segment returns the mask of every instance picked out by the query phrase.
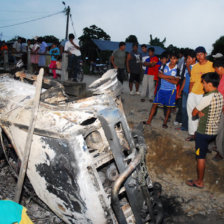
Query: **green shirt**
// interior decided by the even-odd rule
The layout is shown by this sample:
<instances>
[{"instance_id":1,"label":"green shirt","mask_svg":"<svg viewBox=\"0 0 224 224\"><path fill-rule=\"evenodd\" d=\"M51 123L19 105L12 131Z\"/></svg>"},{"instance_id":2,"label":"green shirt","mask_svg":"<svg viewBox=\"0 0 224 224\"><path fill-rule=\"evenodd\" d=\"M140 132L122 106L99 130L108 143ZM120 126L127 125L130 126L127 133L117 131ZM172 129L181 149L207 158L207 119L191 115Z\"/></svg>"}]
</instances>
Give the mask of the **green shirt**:
<instances>
[{"instance_id":1,"label":"green shirt","mask_svg":"<svg viewBox=\"0 0 224 224\"><path fill-rule=\"evenodd\" d=\"M123 69L125 68L125 63L126 55L125 51L123 51L119 49L115 50L112 54L112 55L114 58L114 62L117 67Z\"/></svg>"}]
</instances>

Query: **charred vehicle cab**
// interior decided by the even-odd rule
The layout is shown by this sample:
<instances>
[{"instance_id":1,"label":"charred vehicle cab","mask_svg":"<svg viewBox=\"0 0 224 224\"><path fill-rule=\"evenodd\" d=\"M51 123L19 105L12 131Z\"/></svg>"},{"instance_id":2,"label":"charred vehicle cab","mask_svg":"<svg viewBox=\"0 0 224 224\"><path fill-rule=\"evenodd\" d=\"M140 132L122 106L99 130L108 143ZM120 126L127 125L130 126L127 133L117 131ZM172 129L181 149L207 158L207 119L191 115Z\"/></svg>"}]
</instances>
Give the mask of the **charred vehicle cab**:
<instances>
[{"instance_id":1,"label":"charred vehicle cab","mask_svg":"<svg viewBox=\"0 0 224 224\"><path fill-rule=\"evenodd\" d=\"M116 70L109 70L104 75L89 86L90 95L70 102L61 83L45 80L45 84L49 82L53 86L47 90L43 88L34 132L32 145L28 164L27 175L38 197L62 220L66 223L91 223L95 224L118 223L162 223L162 205L159 198L160 186L152 183L148 173L145 161L146 147L141 131L137 129L133 131L130 130L123 110L120 93L120 86L116 77ZM0 76L0 123L2 132L9 140L19 159L23 159L24 149L31 113L32 103L35 92L35 86L29 83L16 80L9 75L5 74ZM25 75L23 79L32 80L32 76Z\"/></svg>"}]
</instances>

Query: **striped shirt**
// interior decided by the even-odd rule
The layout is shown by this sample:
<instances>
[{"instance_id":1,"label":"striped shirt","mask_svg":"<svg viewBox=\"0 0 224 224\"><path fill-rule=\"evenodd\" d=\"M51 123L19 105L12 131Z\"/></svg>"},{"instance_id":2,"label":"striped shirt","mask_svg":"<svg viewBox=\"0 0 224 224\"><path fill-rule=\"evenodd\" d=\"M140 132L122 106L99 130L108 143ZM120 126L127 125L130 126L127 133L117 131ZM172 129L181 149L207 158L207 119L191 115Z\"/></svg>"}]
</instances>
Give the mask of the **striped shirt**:
<instances>
[{"instance_id":1,"label":"striped shirt","mask_svg":"<svg viewBox=\"0 0 224 224\"><path fill-rule=\"evenodd\" d=\"M205 94L200 102L196 107L197 110L202 112L203 114L204 112L204 116L200 118L198 127L197 132L208 135L216 135L218 131L219 124L221 116L223 104L223 97L217 90L215 91L209 92Z\"/></svg>"}]
</instances>

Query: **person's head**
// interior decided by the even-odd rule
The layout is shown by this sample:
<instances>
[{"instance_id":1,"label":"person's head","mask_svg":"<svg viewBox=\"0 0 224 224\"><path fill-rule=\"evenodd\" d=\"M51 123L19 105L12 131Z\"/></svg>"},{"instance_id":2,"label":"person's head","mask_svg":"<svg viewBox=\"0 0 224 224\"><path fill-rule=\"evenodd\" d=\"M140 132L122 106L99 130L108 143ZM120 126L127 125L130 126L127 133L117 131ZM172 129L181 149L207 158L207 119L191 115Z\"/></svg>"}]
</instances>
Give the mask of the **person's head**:
<instances>
[{"instance_id":1,"label":"person's head","mask_svg":"<svg viewBox=\"0 0 224 224\"><path fill-rule=\"evenodd\" d=\"M165 65L166 64L168 60L167 53L165 52L164 51L161 55L160 60L163 65Z\"/></svg>"},{"instance_id":2,"label":"person's head","mask_svg":"<svg viewBox=\"0 0 224 224\"><path fill-rule=\"evenodd\" d=\"M142 44L141 47L142 52L146 53L147 51L147 45L146 44Z\"/></svg>"},{"instance_id":3,"label":"person's head","mask_svg":"<svg viewBox=\"0 0 224 224\"><path fill-rule=\"evenodd\" d=\"M43 39L42 37L38 37L37 41L38 43L42 43Z\"/></svg>"},{"instance_id":4,"label":"person's head","mask_svg":"<svg viewBox=\"0 0 224 224\"><path fill-rule=\"evenodd\" d=\"M210 92L216 90L218 87L220 79L218 74L214 72L208 72L210 73L206 73L202 75L201 79L203 86L205 92Z\"/></svg>"},{"instance_id":5,"label":"person's head","mask_svg":"<svg viewBox=\"0 0 224 224\"><path fill-rule=\"evenodd\" d=\"M120 42L119 45L120 50L124 51L126 47L126 46L125 42Z\"/></svg>"},{"instance_id":6,"label":"person's head","mask_svg":"<svg viewBox=\"0 0 224 224\"><path fill-rule=\"evenodd\" d=\"M137 51L138 49L138 43L133 43L132 46L133 51Z\"/></svg>"},{"instance_id":7,"label":"person's head","mask_svg":"<svg viewBox=\"0 0 224 224\"><path fill-rule=\"evenodd\" d=\"M31 40L29 39L27 39L27 44L30 45L31 44Z\"/></svg>"},{"instance_id":8,"label":"person's head","mask_svg":"<svg viewBox=\"0 0 224 224\"><path fill-rule=\"evenodd\" d=\"M186 54L186 63L190 64L191 65L195 64L196 62L196 54L194 50L188 50Z\"/></svg>"},{"instance_id":9,"label":"person's head","mask_svg":"<svg viewBox=\"0 0 224 224\"><path fill-rule=\"evenodd\" d=\"M170 55L170 65L175 66L177 64L178 60L178 54L175 52L171 52Z\"/></svg>"},{"instance_id":10,"label":"person's head","mask_svg":"<svg viewBox=\"0 0 224 224\"><path fill-rule=\"evenodd\" d=\"M201 46L200 46L195 49L196 57L199 63L199 64L203 64L208 60L206 58L207 54L205 48Z\"/></svg>"},{"instance_id":11,"label":"person's head","mask_svg":"<svg viewBox=\"0 0 224 224\"><path fill-rule=\"evenodd\" d=\"M149 54L150 57L154 55L154 51L155 51L154 47L150 47L148 50Z\"/></svg>"},{"instance_id":12,"label":"person's head","mask_svg":"<svg viewBox=\"0 0 224 224\"><path fill-rule=\"evenodd\" d=\"M70 33L69 36L69 40L73 40L75 38L74 34Z\"/></svg>"},{"instance_id":13,"label":"person's head","mask_svg":"<svg viewBox=\"0 0 224 224\"><path fill-rule=\"evenodd\" d=\"M214 68L216 73L220 76L224 75L224 57L220 57L222 58L219 58L215 60L214 59L213 66Z\"/></svg>"},{"instance_id":14,"label":"person's head","mask_svg":"<svg viewBox=\"0 0 224 224\"><path fill-rule=\"evenodd\" d=\"M19 36L17 40L20 44L22 42L22 38L20 37Z\"/></svg>"},{"instance_id":15,"label":"person's head","mask_svg":"<svg viewBox=\"0 0 224 224\"><path fill-rule=\"evenodd\" d=\"M179 58L182 58L184 55L184 49L180 48L182 49L180 49L178 54Z\"/></svg>"}]
</instances>

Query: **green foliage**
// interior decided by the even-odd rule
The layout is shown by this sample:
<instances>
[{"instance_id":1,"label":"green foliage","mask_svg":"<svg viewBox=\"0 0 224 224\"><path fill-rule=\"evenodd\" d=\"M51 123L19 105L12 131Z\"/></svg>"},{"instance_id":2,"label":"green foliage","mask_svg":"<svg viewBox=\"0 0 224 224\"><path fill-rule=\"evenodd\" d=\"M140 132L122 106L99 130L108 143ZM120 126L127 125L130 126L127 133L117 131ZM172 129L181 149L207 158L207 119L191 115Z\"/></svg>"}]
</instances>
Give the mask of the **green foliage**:
<instances>
[{"instance_id":1,"label":"green foliage","mask_svg":"<svg viewBox=\"0 0 224 224\"><path fill-rule=\"evenodd\" d=\"M217 40L216 41L213 45L213 49L211 54L222 53L224 56L224 36L222 36Z\"/></svg>"},{"instance_id":2,"label":"green foliage","mask_svg":"<svg viewBox=\"0 0 224 224\"><path fill-rule=\"evenodd\" d=\"M156 37L154 39L150 33L150 39L149 44L153 46L159 46L163 48L165 48L165 46L166 38L164 38L161 42L160 39Z\"/></svg>"},{"instance_id":3,"label":"green foliage","mask_svg":"<svg viewBox=\"0 0 224 224\"><path fill-rule=\"evenodd\" d=\"M45 35L47 36L43 36L43 40L48 43L59 43L59 39L52 35Z\"/></svg>"},{"instance_id":4,"label":"green foliage","mask_svg":"<svg viewBox=\"0 0 224 224\"><path fill-rule=\"evenodd\" d=\"M134 35L129 35L125 40L125 42L134 43L138 43L138 40L136 36Z\"/></svg>"},{"instance_id":5,"label":"green foliage","mask_svg":"<svg viewBox=\"0 0 224 224\"><path fill-rule=\"evenodd\" d=\"M97 57L100 57L100 53L99 53L97 48L91 39L98 39L105 40L109 40L111 39L109 35L103 30L95 25L91 25L90 27L85 27L83 30L83 35L79 37L81 49L83 59L84 58L88 57L89 61L95 61Z\"/></svg>"}]
</instances>

